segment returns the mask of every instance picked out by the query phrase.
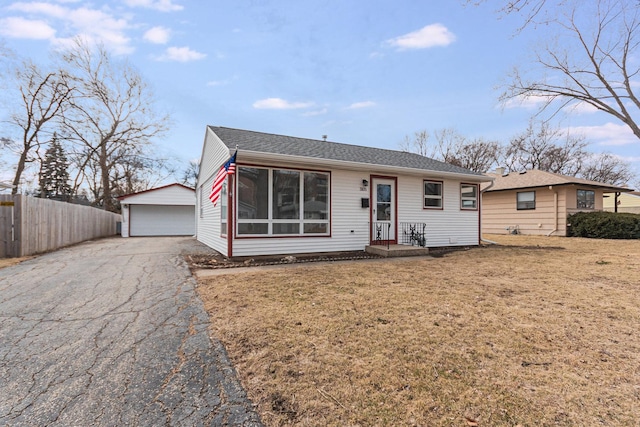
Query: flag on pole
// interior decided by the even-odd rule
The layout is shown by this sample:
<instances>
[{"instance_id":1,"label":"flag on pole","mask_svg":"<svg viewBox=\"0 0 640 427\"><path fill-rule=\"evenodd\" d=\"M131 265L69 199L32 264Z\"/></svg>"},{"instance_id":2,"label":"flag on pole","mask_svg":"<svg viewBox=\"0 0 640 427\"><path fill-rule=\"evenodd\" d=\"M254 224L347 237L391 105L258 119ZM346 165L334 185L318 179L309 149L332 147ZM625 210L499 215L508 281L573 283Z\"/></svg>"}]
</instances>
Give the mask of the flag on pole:
<instances>
[{"instance_id":1,"label":"flag on pole","mask_svg":"<svg viewBox=\"0 0 640 427\"><path fill-rule=\"evenodd\" d=\"M223 184L227 175L235 174L236 164L236 160L237 150L220 169L215 177L212 187L211 193L209 197L211 201L215 206L219 200Z\"/></svg>"}]
</instances>

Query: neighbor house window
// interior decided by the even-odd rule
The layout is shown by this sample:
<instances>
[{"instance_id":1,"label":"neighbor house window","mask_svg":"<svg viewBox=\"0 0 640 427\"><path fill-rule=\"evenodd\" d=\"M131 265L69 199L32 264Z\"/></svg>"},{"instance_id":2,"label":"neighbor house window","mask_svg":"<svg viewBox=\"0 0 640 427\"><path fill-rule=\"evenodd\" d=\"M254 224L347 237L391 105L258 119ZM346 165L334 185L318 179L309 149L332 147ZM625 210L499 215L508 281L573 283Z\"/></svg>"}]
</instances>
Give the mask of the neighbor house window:
<instances>
[{"instance_id":1,"label":"neighbor house window","mask_svg":"<svg viewBox=\"0 0 640 427\"><path fill-rule=\"evenodd\" d=\"M577 209L595 209L595 191L589 190L577 190Z\"/></svg>"},{"instance_id":2,"label":"neighbor house window","mask_svg":"<svg viewBox=\"0 0 640 427\"><path fill-rule=\"evenodd\" d=\"M517 192L517 210L531 210L535 209L535 191L531 191L527 192Z\"/></svg>"},{"instance_id":3,"label":"neighbor house window","mask_svg":"<svg viewBox=\"0 0 640 427\"><path fill-rule=\"evenodd\" d=\"M461 209L470 210L476 210L478 205L478 188L477 184L461 184Z\"/></svg>"},{"instance_id":4,"label":"neighbor house window","mask_svg":"<svg viewBox=\"0 0 640 427\"><path fill-rule=\"evenodd\" d=\"M228 179L227 177L223 183L220 195L221 217L221 235L227 235L227 228L228 220L227 222L228 210L228 198L227 193Z\"/></svg>"},{"instance_id":5,"label":"neighbor house window","mask_svg":"<svg viewBox=\"0 0 640 427\"><path fill-rule=\"evenodd\" d=\"M294 236L299 235L329 235L329 174L323 172L247 167L240 167L238 173L238 199L237 214L238 222L237 231L238 235Z\"/></svg>"},{"instance_id":6,"label":"neighbor house window","mask_svg":"<svg viewBox=\"0 0 640 427\"><path fill-rule=\"evenodd\" d=\"M438 209L442 209L443 204L442 200L443 196L443 183L440 181L430 181L424 180L424 196L423 207L426 208Z\"/></svg>"}]
</instances>

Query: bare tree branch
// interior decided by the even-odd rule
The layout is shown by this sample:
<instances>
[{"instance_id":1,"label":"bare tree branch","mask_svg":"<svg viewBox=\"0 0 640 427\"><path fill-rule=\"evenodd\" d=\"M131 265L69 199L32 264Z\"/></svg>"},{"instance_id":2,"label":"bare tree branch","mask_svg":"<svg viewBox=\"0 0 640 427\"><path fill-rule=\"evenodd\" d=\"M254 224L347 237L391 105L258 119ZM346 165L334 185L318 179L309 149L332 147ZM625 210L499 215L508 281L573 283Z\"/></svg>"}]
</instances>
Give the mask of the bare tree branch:
<instances>
[{"instance_id":1,"label":"bare tree branch","mask_svg":"<svg viewBox=\"0 0 640 427\"><path fill-rule=\"evenodd\" d=\"M633 57L640 43L640 8L621 0L596 0L592 2L559 2L555 8L563 6L566 13L556 13L556 17L548 23L553 34L562 38L562 43L548 44L536 53L532 66L526 65L527 75L523 75L519 68L510 74L510 80L500 98L503 105L519 100L543 100L539 112L550 112L553 117L568 106L586 103L624 123L640 139L640 129L637 120L640 109L640 102L634 91L633 78L640 74L640 63ZM541 7L545 6L544 1L538 0L532 2ZM516 1L511 3L532 7L525 1L521 2Z\"/></svg>"},{"instance_id":2,"label":"bare tree branch","mask_svg":"<svg viewBox=\"0 0 640 427\"><path fill-rule=\"evenodd\" d=\"M27 164L39 159L40 137L43 132L53 131L47 128L51 122L59 119L64 105L70 98L74 89L69 82L68 76L63 72L43 72L34 62L24 61L15 72L16 83L20 94L20 108L11 115L10 123L20 129L20 140L9 145L18 156L18 160L14 176L12 194L17 194L22 175Z\"/></svg>"},{"instance_id":3,"label":"bare tree branch","mask_svg":"<svg viewBox=\"0 0 640 427\"><path fill-rule=\"evenodd\" d=\"M75 157L76 165L85 178L76 178L76 184L80 181L87 182L96 199L95 203L107 210L117 210L116 194L133 189L137 180L136 174L157 166L159 160L142 161L154 157L147 154L151 149L152 140L163 135L167 129L170 118L166 115L159 115L155 110L155 101L151 89L135 69L125 62L114 63L102 45L93 48L78 38L73 47L65 52L62 57L69 69L77 88L76 94L70 101L70 108L65 112L64 121L67 134L82 148ZM100 179L90 178L86 174L96 174Z\"/></svg>"}]
</instances>

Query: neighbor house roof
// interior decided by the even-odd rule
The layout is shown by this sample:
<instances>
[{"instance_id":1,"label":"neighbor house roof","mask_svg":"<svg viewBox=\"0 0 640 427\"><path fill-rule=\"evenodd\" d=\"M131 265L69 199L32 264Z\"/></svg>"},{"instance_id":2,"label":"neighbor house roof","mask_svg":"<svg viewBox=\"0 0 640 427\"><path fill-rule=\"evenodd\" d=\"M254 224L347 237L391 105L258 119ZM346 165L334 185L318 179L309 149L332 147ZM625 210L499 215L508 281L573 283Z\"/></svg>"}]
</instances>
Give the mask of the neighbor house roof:
<instances>
[{"instance_id":1,"label":"neighbor house roof","mask_svg":"<svg viewBox=\"0 0 640 427\"><path fill-rule=\"evenodd\" d=\"M630 193L631 189L594 181L547 172L539 170L529 170L522 172L513 172L503 175L489 173L487 175L494 178L493 186L488 187L485 191L499 191L529 188L570 185L577 185L596 188L600 188L610 192L614 192L618 191Z\"/></svg>"},{"instance_id":2,"label":"neighbor house roof","mask_svg":"<svg viewBox=\"0 0 640 427\"><path fill-rule=\"evenodd\" d=\"M314 158L320 159L353 162L375 165L381 165L440 172L471 175L475 177L483 177L484 175L470 170L413 153L318 140L272 134L222 127L209 126L210 130L215 133L230 150L238 149L241 154L243 150L247 151Z\"/></svg>"}]
</instances>

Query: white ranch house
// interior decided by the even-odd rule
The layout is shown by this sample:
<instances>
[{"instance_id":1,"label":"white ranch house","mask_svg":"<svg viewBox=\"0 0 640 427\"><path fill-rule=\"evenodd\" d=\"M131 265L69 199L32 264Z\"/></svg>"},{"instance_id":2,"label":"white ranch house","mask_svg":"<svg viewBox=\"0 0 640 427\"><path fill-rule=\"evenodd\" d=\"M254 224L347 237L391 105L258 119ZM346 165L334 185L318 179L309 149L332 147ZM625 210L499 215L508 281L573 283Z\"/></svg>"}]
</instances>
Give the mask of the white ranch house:
<instances>
[{"instance_id":1,"label":"white ranch house","mask_svg":"<svg viewBox=\"0 0 640 427\"><path fill-rule=\"evenodd\" d=\"M208 126L206 131L196 192L196 235L198 240L228 257L295 254L363 250L369 245L382 243L418 245L434 247L478 245L480 241L480 184L492 179L478 173L412 153L221 127ZM228 176L219 202L214 206L209 199L214 178L220 168L237 149L236 173Z\"/></svg>"}]
</instances>

